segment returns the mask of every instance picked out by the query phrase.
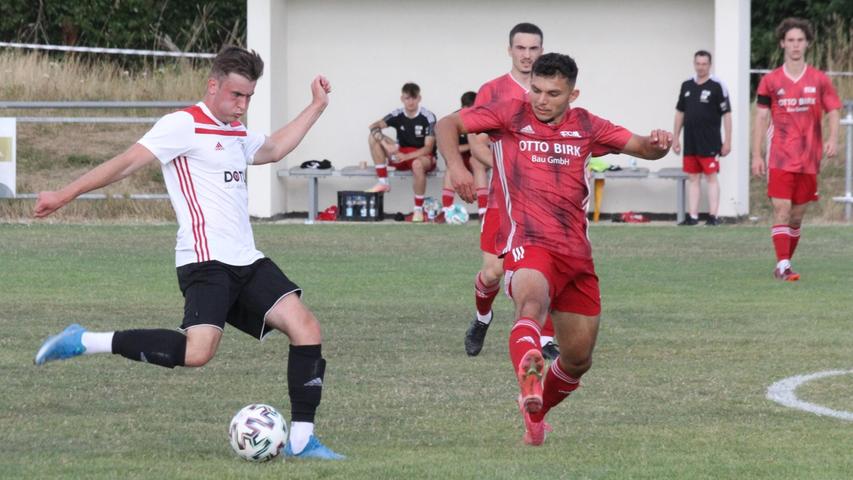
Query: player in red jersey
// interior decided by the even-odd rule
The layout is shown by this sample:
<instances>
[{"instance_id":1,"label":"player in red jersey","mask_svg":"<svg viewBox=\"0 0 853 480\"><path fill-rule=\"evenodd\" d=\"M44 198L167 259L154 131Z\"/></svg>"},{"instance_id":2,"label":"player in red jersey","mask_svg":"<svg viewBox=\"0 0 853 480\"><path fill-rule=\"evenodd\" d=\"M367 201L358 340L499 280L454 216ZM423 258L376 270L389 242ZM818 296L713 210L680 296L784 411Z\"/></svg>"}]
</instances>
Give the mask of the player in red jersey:
<instances>
[{"instance_id":1,"label":"player in red jersey","mask_svg":"<svg viewBox=\"0 0 853 480\"><path fill-rule=\"evenodd\" d=\"M499 200L498 196L499 184L494 176L488 189L482 184L477 183L477 201L481 218L481 249L483 253L482 267L475 278L475 293L476 315L466 332L465 339L465 347L467 355L476 356L481 351L488 328L493 317L492 304L500 289L500 281L504 270L503 263L495 247L495 238L500 224L498 210ZM539 27L530 23L519 23L510 30L508 53L512 60L512 67L510 72L483 84L478 92L474 105L479 106L485 105L497 100L518 99L525 102L530 85L530 75L533 64L542 53L543 33ZM489 146L488 135L471 135L471 153L482 164L490 168L493 164L493 156ZM557 347L553 340L554 331L552 321L548 318L542 333L541 341L547 358L554 359L559 353ZM484 213L483 206L487 206Z\"/></svg>"},{"instance_id":2,"label":"player in red jersey","mask_svg":"<svg viewBox=\"0 0 853 480\"><path fill-rule=\"evenodd\" d=\"M818 199L817 177L822 156L835 157L837 149L841 101L829 78L822 72L805 63L805 53L813 37L810 23L806 20L788 17L777 28L776 33L784 53L784 64L761 78L757 93L752 152L752 173L757 176L768 175L768 194L774 209L774 223L772 229L772 238L777 260L774 277L784 281L797 281L801 276L792 270L791 261L799 240L801 227L808 203ZM828 140L822 144L821 119L823 110L827 112L829 129ZM762 155L762 146L765 135L770 138L767 150L767 166Z\"/></svg>"},{"instance_id":3,"label":"player in red jersey","mask_svg":"<svg viewBox=\"0 0 853 480\"><path fill-rule=\"evenodd\" d=\"M672 142L672 133L654 129L649 136L639 136L579 108L569 108L580 92L574 88L578 70L572 57L550 52L540 57L533 66L530 92L527 101L503 100L446 116L437 125L437 137L441 153L447 161L455 189L466 202L476 198L472 177L464 168L456 144L459 133L488 132L493 140L496 173L501 187L501 227L497 237L500 254L505 257L506 287L516 306L516 322L510 333L509 346L512 365L520 386L519 406L525 421L525 442L532 445L543 444L546 429L545 414L579 386L579 379L589 369L599 326L600 296L587 233L587 211L590 195L588 165L589 157L619 152L650 160L665 157ZM550 309L560 346L559 358L546 371L539 341L540 327Z\"/></svg>"}]
</instances>

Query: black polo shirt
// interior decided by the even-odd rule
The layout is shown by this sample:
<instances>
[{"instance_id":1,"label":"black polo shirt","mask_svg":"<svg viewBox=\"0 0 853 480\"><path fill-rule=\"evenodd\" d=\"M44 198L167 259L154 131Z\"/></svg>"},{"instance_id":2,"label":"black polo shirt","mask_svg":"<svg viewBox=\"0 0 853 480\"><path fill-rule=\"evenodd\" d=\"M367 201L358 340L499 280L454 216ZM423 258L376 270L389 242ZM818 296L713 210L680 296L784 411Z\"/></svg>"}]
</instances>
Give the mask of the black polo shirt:
<instances>
[{"instance_id":1,"label":"black polo shirt","mask_svg":"<svg viewBox=\"0 0 853 480\"><path fill-rule=\"evenodd\" d=\"M435 136L434 131L436 120L435 114L426 109L421 107L415 117L409 118L406 114L403 108L396 109L383 118L386 125L395 129L399 146L406 147L423 148L426 136Z\"/></svg>"},{"instance_id":2,"label":"black polo shirt","mask_svg":"<svg viewBox=\"0 0 853 480\"><path fill-rule=\"evenodd\" d=\"M684 113L683 127L684 133L683 154L711 157L719 154L722 145L721 130L721 119L724 114L730 113L731 109L726 86L713 75L700 85L694 77L682 83L676 107L677 110Z\"/></svg>"}]
</instances>

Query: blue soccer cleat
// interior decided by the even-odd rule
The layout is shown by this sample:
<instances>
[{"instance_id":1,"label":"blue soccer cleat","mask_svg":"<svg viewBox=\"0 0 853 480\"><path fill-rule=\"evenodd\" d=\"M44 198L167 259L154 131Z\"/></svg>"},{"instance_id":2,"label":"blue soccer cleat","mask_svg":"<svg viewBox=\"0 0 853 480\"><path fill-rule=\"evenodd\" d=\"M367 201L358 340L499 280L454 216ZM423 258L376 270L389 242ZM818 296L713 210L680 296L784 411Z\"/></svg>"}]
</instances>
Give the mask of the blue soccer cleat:
<instances>
[{"instance_id":1,"label":"blue soccer cleat","mask_svg":"<svg viewBox=\"0 0 853 480\"><path fill-rule=\"evenodd\" d=\"M81 341L82 335L85 331L83 327L77 324L72 324L60 333L47 339L42 345L35 356L34 363L38 366L50 361L61 360L80 355L86 350Z\"/></svg>"},{"instance_id":2,"label":"blue soccer cleat","mask_svg":"<svg viewBox=\"0 0 853 480\"><path fill-rule=\"evenodd\" d=\"M289 439L284 449L284 456L292 458L313 458L327 460L343 460L347 457L334 452L324 445L313 435L311 435L308 442L303 450L299 454L294 454L292 450Z\"/></svg>"}]
</instances>

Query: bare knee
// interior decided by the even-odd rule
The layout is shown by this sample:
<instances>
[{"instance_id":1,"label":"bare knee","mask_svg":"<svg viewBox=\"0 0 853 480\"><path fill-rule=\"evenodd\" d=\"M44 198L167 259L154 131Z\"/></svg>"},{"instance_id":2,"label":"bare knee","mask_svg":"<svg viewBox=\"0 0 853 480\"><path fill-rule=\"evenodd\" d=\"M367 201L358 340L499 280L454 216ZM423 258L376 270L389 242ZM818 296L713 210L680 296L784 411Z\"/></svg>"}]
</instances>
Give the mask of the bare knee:
<instances>
[{"instance_id":1,"label":"bare knee","mask_svg":"<svg viewBox=\"0 0 853 480\"><path fill-rule=\"evenodd\" d=\"M188 343L184 361L184 366L189 367L200 367L206 365L215 355L215 349L212 349L195 346L193 347Z\"/></svg>"},{"instance_id":2,"label":"bare knee","mask_svg":"<svg viewBox=\"0 0 853 480\"><path fill-rule=\"evenodd\" d=\"M322 335L319 322L311 311L301 301L297 295L288 295L268 313L266 320L268 325L286 334L293 345L313 345L322 343Z\"/></svg>"},{"instance_id":3,"label":"bare knee","mask_svg":"<svg viewBox=\"0 0 853 480\"><path fill-rule=\"evenodd\" d=\"M567 373L574 378L578 378L588 371L591 367L592 363L592 356L590 355L579 357L561 349L560 360L560 364Z\"/></svg>"}]
</instances>

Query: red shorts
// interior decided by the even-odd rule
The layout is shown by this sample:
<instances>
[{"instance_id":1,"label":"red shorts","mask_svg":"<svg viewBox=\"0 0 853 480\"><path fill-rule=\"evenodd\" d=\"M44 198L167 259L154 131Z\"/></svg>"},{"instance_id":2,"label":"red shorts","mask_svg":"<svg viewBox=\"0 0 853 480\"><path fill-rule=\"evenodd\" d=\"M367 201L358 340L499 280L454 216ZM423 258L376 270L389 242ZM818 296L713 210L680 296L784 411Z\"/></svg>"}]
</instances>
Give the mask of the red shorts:
<instances>
[{"instance_id":1,"label":"red shorts","mask_svg":"<svg viewBox=\"0 0 853 480\"><path fill-rule=\"evenodd\" d=\"M707 156L685 155L683 158L683 172L690 174L698 174L703 173L707 175L715 173L719 173L720 169L718 159L713 156Z\"/></svg>"},{"instance_id":2,"label":"red shorts","mask_svg":"<svg viewBox=\"0 0 853 480\"><path fill-rule=\"evenodd\" d=\"M595 272L593 260L559 255L542 247L530 246L521 246L507 254L504 259L504 267L506 271L505 280L507 287L507 294L511 297L511 280L514 271L524 268L540 271L548 281L551 309L559 311L589 316L600 315L601 307L598 278Z\"/></svg>"},{"instance_id":3,"label":"red shorts","mask_svg":"<svg viewBox=\"0 0 853 480\"><path fill-rule=\"evenodd\" d=\"M783 199L789 199L794 204L803 204L818 200L819 198L816 174L795 173L786 171L779 169L771 168L768 172L768 197Z\"/></svg>"},{"instance_id":4,"label":"red shorts","mask_svg":"<svg viewBox=\"0 0 853 480\"><path fill-rule=\"evenodd\" d=\"M408 171L412 169L412 164L414 159L397 162L389 162L396 170L403 171ZM432 172L436 167L437 162L433 155L429 155L428 157L430 160L430 166L427 170L427 172ZM420 149L416 147L402 147L402 146L397 148L400 153L409 153Z\"/></svg>"},{"instance_id":5,"label":"red shorts","mask_svg":"<svg viewBox=\"0 0 853 480\"><path fill-rule=\"evenodd\" d=\"M481 223L481 234L480 245L481 251L492 254L497 256L499 253L495 245L497 236L500 226L500 216L498 208L488 208Z\"/></svg>"}]
</instances>

